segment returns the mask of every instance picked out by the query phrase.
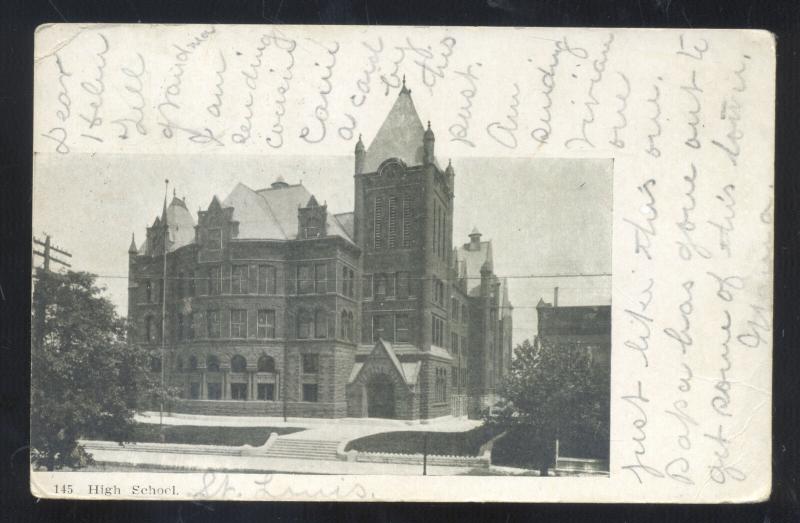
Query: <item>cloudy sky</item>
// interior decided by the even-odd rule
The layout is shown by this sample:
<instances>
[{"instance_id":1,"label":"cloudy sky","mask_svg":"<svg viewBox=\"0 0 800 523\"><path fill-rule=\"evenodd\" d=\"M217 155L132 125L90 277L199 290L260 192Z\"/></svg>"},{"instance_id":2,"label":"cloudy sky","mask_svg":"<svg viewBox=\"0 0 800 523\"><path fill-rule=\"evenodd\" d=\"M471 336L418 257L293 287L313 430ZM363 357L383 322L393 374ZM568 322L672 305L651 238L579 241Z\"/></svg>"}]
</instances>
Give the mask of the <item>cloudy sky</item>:
<instances>
[{"instance_id":1,"label":"cloudy sky","mask_svg":"<svg viewBox=\"0 0 800 523\"><path fill-rule=\"evenodd\" d=\"M36 155L33 198L33 230L35 235L51 234L54 243L73 254L73 267L100 275L99 280L122 316L127 312L127 252L133 232L139 245L145 236L145 229L162 210L165 177L170 180L170 197L174 187L179 197L185 197L192 213L207 207L213 195L224 198L240 181L254 189L264 188L281 175L290 183L302 182L320 201L326 200L332 213L353 211L352 156L285 157L215 155L71 155ZM511 299L514 306L514 344L533 336L536 327L535 306L540 298L552 303L553 287L559 286L559 305L610 304L611 277L573 278L530 278L534 275L611 273L612 162L608 160L576 159L507 159L453 158L456 175L454 222L454 245L468 241L467 235L476 225L486 240L492 239L496 274L509 277Z\"/></svg>"}]
</instances>

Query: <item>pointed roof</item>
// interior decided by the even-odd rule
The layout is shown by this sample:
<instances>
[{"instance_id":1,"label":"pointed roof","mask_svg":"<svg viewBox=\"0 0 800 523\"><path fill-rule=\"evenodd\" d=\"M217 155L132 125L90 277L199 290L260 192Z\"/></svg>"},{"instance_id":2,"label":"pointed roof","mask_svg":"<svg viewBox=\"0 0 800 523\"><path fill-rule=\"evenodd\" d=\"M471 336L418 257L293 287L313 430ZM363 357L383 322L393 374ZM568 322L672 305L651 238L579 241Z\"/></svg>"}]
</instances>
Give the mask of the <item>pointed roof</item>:
<instances>
[{"instance_id":1,"label":"pointed roof","mask_svg":"<svg viewBox=\"0 0 800 523\"><path fill-rule=\"evenodd\" d=\"M238 183L231 193L224 200L223 205L234 209L232 219L239 223L238 238L243 239L284 239L286 235L264 199L254 190L242 183Z\"/></svg>"},{"instance_id":2,"label":"pointed roof","mask_svg":"<svg viewBox=\"0 0 800 523\"><path fill-rule=\"evenodd\" d=\"M423 145L425 130L410 95L410 90L406 89L404 84L394 104L376 135L367 149L364 166L364 172L375 172L383 161L389 158L398 158L404 161L409 166L421 165L423 161Z\"/></svg>"},{"instance_id":3,"label":"pointed roof","mask_svg":"<svg viewBox=\"0 0 800 523\"><path fill-rule=\"evenodd\" d=\"M349 384L356 380L361 372L379 353L383 353L389 360L401 379L408 386L415 385L419 368L414 365L405 365L401 364L390 342L379 338L366 360L362 363L356 363L350 374Z\"/></svg>"},{"instance_id":4,"label":"pointed roof","mask_svg":"<svg viewBox=\"0 0 800 523\"><path fill-rule=\"evenodd\" d=\"M195 236L195 221L192 215L186 206L183 200L174 196L168 207L164 210L165 222L169 228L170 251L177 249L188 244L193 243Z\"/></svg>"},{"instance_id":5,"label":"pointed roof","mask_svg":"<svg viewBox=\"0 0 800 523\"><path fill-rule=\"evenodd\" d=\"M138 249L136 245L135 239L135 235L136 234L132 233L131 243L130 244L128 252L130 254L138 254Z\"/></svg>"}]
</instances>

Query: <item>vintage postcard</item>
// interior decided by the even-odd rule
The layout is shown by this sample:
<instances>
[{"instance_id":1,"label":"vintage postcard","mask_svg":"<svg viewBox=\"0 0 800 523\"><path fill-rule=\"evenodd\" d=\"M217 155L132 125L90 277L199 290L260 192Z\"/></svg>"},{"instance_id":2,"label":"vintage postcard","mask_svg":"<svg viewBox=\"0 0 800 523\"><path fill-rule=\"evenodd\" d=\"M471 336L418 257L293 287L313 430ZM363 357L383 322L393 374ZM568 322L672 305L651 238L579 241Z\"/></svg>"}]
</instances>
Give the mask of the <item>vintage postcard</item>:
<instances>
[{"instance_id":1,"label":"vintage postcard","mask_svg":"<svg viewBox=\"0 0 800 523\"><path fill-rule=\"evenodd\" d=\"M43 25L36 32L33 199L31 492L46 498L408 501L749 502L766 499L771 491L771 391L775 40L764 31L439 27L117 25Z\"/></svg>"}]
</instances>

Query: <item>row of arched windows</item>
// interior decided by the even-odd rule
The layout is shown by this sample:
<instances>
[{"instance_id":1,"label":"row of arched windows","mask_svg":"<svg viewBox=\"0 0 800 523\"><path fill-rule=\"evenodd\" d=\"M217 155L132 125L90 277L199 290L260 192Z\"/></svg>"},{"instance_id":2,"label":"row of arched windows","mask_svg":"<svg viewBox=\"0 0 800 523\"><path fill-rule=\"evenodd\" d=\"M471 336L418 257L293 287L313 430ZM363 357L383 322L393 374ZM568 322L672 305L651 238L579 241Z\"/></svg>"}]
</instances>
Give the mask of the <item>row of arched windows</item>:
<instances>
[{"instance_id":1,"label":"row of arched windows","mask_svg":"<svg viewBox=\"0 0 800 523\"><path fill-rule=\"evenodd\" d=\"M275 373L275 361L272 357L265 355L261 355L257 362L257 372ZM178 356L176 360L176 366L177 370L181 371L185 370L190 371L194 371L198 370L198 360L196 356L192 355L188 358L188 363L185 367L182 356ZM247 363L245 358L240 355L231 356L230 365L231 372L238 373L246 372L247 368ZM206 357L206 372L220 372L220 362L218 357L214 355L210 355Z\"/></svg>"}]
</instances>

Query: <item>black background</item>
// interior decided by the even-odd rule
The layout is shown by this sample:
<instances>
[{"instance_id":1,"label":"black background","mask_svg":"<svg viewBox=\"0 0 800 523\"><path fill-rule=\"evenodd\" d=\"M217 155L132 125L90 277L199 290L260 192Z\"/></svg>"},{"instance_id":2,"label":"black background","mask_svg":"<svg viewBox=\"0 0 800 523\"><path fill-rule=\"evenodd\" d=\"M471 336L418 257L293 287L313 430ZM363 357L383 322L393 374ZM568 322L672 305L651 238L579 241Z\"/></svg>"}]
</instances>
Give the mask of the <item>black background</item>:
<instances>
[{"instance_id":1,"label":"black background","mask_svg":"<svg viewBox=\"0 0 800 523\"><path fill-rule=\"evenodd\" d=\"M798 497L798 397L799 393L798 360L800 312L798 305L798 246L800 238L799 185L800 116L798 112L800 49L800 1L584 0L535 1L507 0L462 1L406 0L381 1L339 0L294 1L290 0L192 0L0 0L0 397L2 445L0 487L3 520L14 521L116 522L129 521L199 522L213 520L274 522L320 520L397 522L416 521L529 521L533 520L582 521L800 521L800 501ZM691 506L480 504L430 504L105 502L36 500L29 494L28 449L31 200L33 31L38 24L59 21L80 22L257 23L444 25L757 28L772 30L777 36L777 62L776 191L773 446L773 493L770 502L754 505Z\"/></svg>"}]
</instances>

